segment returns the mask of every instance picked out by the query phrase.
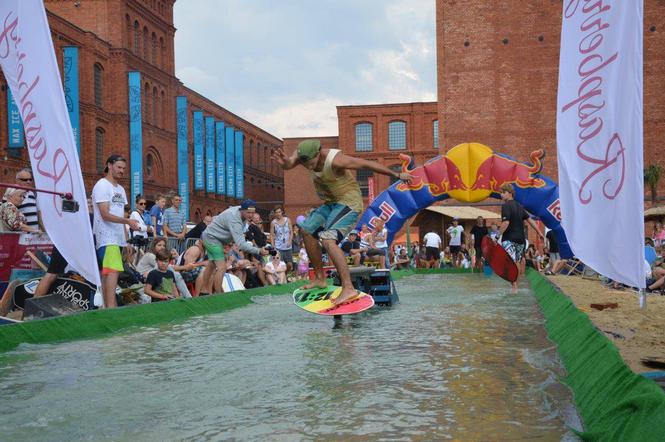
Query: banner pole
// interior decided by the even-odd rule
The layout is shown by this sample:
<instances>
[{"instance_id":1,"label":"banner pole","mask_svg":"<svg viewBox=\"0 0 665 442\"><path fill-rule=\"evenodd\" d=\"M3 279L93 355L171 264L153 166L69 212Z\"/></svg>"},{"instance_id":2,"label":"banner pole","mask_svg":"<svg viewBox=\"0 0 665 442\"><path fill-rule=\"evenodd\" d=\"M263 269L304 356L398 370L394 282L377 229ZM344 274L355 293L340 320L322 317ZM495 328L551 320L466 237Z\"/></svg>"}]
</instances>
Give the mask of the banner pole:
<instances>
[{"instance_id":1,"label":"banner pole","mask_svg":"<svg viewBox=\"0 0 665 442\"><path fill-rule=\"evenodd\" d=\"M647 306L647 300L646 293L644 289L639 289L639 303L640 309L645 310L646 310Z\"/></svg>"}]
</instances>

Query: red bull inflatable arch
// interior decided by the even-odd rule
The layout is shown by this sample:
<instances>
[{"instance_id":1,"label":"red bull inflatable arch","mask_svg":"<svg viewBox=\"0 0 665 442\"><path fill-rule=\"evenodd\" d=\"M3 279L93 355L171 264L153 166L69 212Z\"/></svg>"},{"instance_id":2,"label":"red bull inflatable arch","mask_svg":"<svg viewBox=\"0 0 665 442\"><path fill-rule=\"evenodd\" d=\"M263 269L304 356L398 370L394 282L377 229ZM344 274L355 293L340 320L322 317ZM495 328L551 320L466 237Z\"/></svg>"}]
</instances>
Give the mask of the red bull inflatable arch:
<instances>
[{"instance_id":1,"label":"red bull inflatable arch","mask_svg":"<svg viewBox=\"0 0 665 442\"><path fill-rule=\"evenodd\" d=\"M400 155L402 162L402 170L409 173L415 177L410 184L399 181L377 196L360 218L359 225L366 224L372 229L378 219L384 219L388 233L388 243L392 242L394 235L410 217L437 201L452 198L462 202L479 202L489 197L500 198L499 189L503 184L510 183L515 190L515 200L519 201L531 215L539 219L550 229L554 230L559 243L560 253L563 258L573 257L560 221L559 194L557 184L549 178L541 175L544 150L537 150L530 154L531 163L520 162L507 155L494 152L490 147L477 143L464 143L454 147L444 155L438 156L417 167L412 158L406 155Z\"/></svg>"}]
</instances>

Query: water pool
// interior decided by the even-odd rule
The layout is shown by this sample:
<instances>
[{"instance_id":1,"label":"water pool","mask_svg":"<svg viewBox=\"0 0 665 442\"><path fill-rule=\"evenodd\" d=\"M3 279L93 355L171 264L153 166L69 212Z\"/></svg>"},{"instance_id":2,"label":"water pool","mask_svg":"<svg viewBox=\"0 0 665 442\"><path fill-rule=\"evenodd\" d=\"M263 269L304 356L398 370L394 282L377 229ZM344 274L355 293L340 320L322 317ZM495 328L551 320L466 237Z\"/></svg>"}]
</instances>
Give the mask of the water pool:
<instances>
[{"instance_id":1,"label":"water pool","mask_svg":"<svg viewBox=\"0 0 665 442\"><path fill-rule=\"evenodd\" d=\"M577 440L568 427L580 428L570 391L557 381L562 372L553 344L547 340L537 303L527 288L512 296L508 284L494 277L436 274L407 276L396 283L402 302L393 308L378 308L335 324L332 319L309 314L295 307L288 295L256 297L253 305L215 315L195 318L183 323L136 329L107 338L53 345L24 345L0 356L0 426L4 440L350 440L524 440Z\"/></svg>"}]
</instances>

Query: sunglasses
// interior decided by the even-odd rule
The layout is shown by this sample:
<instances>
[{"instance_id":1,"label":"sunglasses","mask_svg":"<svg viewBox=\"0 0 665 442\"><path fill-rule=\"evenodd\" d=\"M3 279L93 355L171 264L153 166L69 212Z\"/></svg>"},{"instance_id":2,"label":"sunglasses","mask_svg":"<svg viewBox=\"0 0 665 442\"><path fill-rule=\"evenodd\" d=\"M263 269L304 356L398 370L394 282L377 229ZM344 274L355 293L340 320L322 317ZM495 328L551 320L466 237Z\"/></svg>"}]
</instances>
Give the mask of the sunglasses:
<instances>
[{"instance_id":1,"label":"sunglasses","mask_svg":"<svg viewBox=\"0 0 665 442\"><path fill-rule=\"evenodd\" d=\"M147 205L146 204L145 202L140 202L136 205L143 206Z\"/></svg>"},{"instance_id":2,"label":"sunglasses","mask_svg":"<svg viewBox=\"0 0 665 442\"><path fill-rule=\"evenodd\" d=\"M18 181L25 182L29 182L33 181L33 178L17 178Z\"/></svg>"}]
</instances>

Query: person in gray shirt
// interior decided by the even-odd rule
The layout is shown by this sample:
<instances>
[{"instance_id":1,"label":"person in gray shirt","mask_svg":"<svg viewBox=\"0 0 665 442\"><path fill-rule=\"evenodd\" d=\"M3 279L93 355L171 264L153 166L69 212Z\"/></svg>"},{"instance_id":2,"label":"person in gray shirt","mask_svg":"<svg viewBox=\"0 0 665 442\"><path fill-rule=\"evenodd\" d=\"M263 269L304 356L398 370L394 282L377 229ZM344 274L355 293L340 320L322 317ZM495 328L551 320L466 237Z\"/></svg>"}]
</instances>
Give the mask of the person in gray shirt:
<instances>
[{"instance_id":1,"label":"person in gray shirt","mask_svg":"<svg viewBox=\"0 0 665 442\"><path fill-rule=\"evenodd\" d=\"M213 219L201 236L208 258L208 263L203 271L203 277L204 285L213 278L213 289L215 293L223 292L222 285L223 277L226 271L226 262L223 248L224 244L237 244L240 250L249 254L266 256L269 252L265 247L258 248L246 241L243 232L243 227L245 220L250 220L256 210L256 203L251 200L244 200L240 206L234 206L225 210Z\"/></svg>"}]
</instances>

